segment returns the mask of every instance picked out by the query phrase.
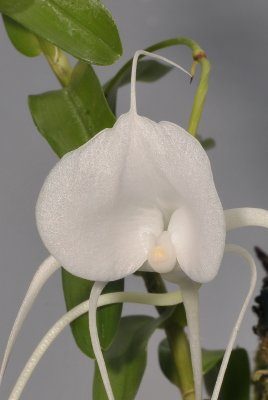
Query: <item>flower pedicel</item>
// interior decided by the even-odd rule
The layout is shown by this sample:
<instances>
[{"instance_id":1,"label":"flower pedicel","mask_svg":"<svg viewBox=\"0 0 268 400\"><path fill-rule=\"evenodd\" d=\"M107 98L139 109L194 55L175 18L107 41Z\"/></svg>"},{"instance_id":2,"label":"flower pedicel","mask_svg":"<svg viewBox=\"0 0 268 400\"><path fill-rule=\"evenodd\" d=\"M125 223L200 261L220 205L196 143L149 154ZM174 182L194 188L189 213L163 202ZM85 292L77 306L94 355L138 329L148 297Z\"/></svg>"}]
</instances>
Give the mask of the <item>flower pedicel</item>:
<instances>
[{"instance_id":1,"label":"flower pedicel","mask_svg":"<svg viewBox=\"0 0 268 400\"><path fill-rule=\"evenodd\" d=\"M137 51L133 60L131 83L131 110L119 118L113 128L104 130L81 147L65 155L55 166L46 179L38 199L36 210L37 225L41 238L51 255L41 264L32 282L20 309L9 338L0 373L0 383L18 333L39 291L50 276L61 266L75 275L95 282L90 295L89 304L83 304L70 311L50 330L31 357L10 395L9 400L18 400L33 370L48 347L65 326L88 309L89 313L89 327L93 348L107 394L109 400L114 399L99 341L96 325L96 308L101 305L122 301L131 301L159 305L176 304L183 301L186 311L195 384L196 400L202 400L202 379L198 291L201 285L212 280L217 274L225 250L238 253L248 261L252 271L250 289L231 335L211 400L217 400L232 347L255 285L256 274L254 261L246 250L238 246L225 244L226 232L240 227L254 225L268 228L268 210L245 208L224 211L215 188L209 159L199 142L182 128L170 122L157 123L137 114L136 103L136 70L139 55L146 55L162 60L181 69L178 65L160 56L142 51ZM180 292L159 295L118 293L100 296L107 282L126 277L139 270L160 273L165 280L178 284Z\"/></svg>"}]
</instances>

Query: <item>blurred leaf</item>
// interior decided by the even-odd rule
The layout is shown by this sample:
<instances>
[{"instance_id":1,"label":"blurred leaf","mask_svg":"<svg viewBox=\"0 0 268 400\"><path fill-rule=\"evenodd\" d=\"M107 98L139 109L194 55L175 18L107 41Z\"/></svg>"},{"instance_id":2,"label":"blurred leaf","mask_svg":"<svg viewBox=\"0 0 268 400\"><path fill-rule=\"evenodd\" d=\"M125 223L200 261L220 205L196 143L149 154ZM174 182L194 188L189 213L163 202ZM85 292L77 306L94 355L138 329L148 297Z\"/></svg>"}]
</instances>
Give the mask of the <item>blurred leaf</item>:
<instances>
[{"instance_id":1,"label":"blurred leaf","mask_svg":"<svg viewBox=\"0 0 268 400\"><path fill-rule=\"evenodd\" d=\"M205 138L207 139L203 139L201 142L202 145L205 150L209 150L215 147L216 145L216 143L214 139L212 138Z\"/></svg>"},{"instance_id":2,"label":"blurred leaf","mask_svg":"<svg viewBox=\"0 0 268 400\"><path fill-rule=\"evenodd\" d=\"M236 349L232 351L232 352L223 383L218 400L228 400L232 399L239 400L249 400L250 392L250 368L248 355L245 349ZM219 370L220 364L218 365L208 372L205 376L205 381L207 392L211 397Z\"/></svg>"},{"instance_id":3,"label":"blurred leaf","mask_svg":"<svg viewBox=\"0 0 268 400\"><path fill-rule=\"evenodd\" d=\"M31 5L34 1L35 0L0 0L0 12L9 13L18 13L22 11Z\"/></svg>"},{"instance_id":4,"label":"blurred leaf","mask_svg":"<svg viewBox=\"0 0 268 400\"><path fill-rule=\"evenodd\" d=\"M117 304L113 305L107 305L97 310L97 323L100 341L102 349L107 349L110 345L117 331L120 319L122 308L122 304ZM88 300L93 283L84 279L82 279L72 275L66 271L62 269L62 278L63 286L67 308L68 311L84 301ZM73 335L77 344L81 351L85 353L88 357L94 358L89 332L88 314L85 314L75 320L71 325ZM110 282L104 289L103 293L118 292L124 290L124 280Z\"/></svg>"},{"instance_id":5,"label":"blurred leaf","mask_svg":"<svg viewBox=\"0 0 268 400\"><path fill-rule=\"evenodd\" d=\"M232 353L224 379L223 385L220 393L219 400L229 400L233 399L238 400L249 400L250 378L250 369L248 356L245 350L241 349L235 349ZM224 354L224 350L218 350L214 351L210 350L202 350L203 369L203 373L205 376L205 382L207 391L210 397L212 395L222 359ZM160 366L162 371L169 381L178 387L175 365L170 350L167 339L164 339L160 344L158 353Z\"/></svg>"},{"instance_id":6,"label":"blurred leaf","mask_svg":"<svg viewBox=\"0 0 268 400\"><path fill-rule=\"evenodd\" d=\"M173 67L166 65L155 60L143 60L139 61L137 69L137 81L149 82L153 82L161 78L167 74ZM131 78L131 69L132 65L127 62L120 70L116 75L116 81L112 86L111 83L115 79L113 78L105 84L104 89L105 94L108 102L113 112L115 113L116 107L117 93L119 88L129 83Z\"/></svg>"},{"instance_id":7,"label":"blurred leaf","mask_svg":"<svg viewBox=\"0 0 268 400\"><path fill-rule=\"evenodd\" d=\"M146 367L147 355L147 347L148 341L154 332L163 322L165 318L161 317L156 319L148 316L137 315L135 316L128 316L121 319L117 335L112 345L108 351L104 353L107 368L115 399L118 400L131 400L135 399L139 387ZM97 365L96 364L93 389L93 400L107 400L107 396L103 385Z\"/></svg>"},{"instance_id":8,"label":"blurred leaf","mask_svg":"<svg viewBox=\"0 0 268 400\"><path fill-rule=\"evenodd\" d=\"M179 387L177 376L176 369L167 339L165 339L160 342L158 350L158 354L159 362L161 369L163 373L170 382ZM203 372L204 375L210 371L217 366L222 359L224 355L224 351L220 350L213 351L211 350L202 350L202 354Z\"/></svg>"},{"instance_id":9,"label":"blurred leaf","mask_svg":"<svg viewBox=\"0 0 268 400\"><path fill-rule=\"evenodd\" d=\"M29 30L39 37L51 42L74 56L85 61L101 65L108 65L113 63L122 55L122 48L117 28L111 15L100 1L92 0L78 0L74 1L58 0L25 0L21 1L15 0L0 0L0 11L8 15Z\"/></svg>"},{"instance_id":10,"label":"blurred leaf","mask_svg":"<svg viewBox=\"0 0 268 400\"><path fill-rule=\"evenodd\" d=\"M20 52L26 56L31 57L38 56L41 52L40 44L36 36L8 16L3 15L3 19L6 30L10 40L16 49Z\"/></svg>"},{"instance_id":11,"label":"blurred leaf","mask_svg":"<svg viewBox=\"0 0 268 400\"><path fill-rule=\"evenodd\" d=\"M202 352L203 376L204 375L205 375L221 362L224 355L224 350L207 350L203 349Z\"/></svg>"},{"instance_id":12,"label":"blurred leaf","mask_svg":"<svg viewBox=\"0 0 268 400\"><path fill-rule=\"evenodd\" d=\"M156 60L142 60L138 62L137 73L137 80L145 82L154 82L158 80L164 76L174 68L170 65L166 65ZM131 67L125 71L121 76L119 87L123 86L130 83L131 77Z\"/></svg>"},{"instance_id":13,"label":"blurred leaf","mask_svg":"<svg viewBox=\"0 0 268 400\"><path fill-rule=\"evenodd\" d=\"M196 137L199 141L205 150L209 150L215 147L216 145L216 143L214 139L212 138L207 138L203 139L200 135L197 135Z\"/></svg>"},{"instance_id":14,"label":"blurred leaf","mask_svg":"<svg viewBox=\"0 0 268 400\"><path fill-rule=\"evenodd\" d=\"M169 381L178 387L179 387L176 369L169 345L167 339L163 339L160 343L158 349L158 356L160 367L163 373Z\"/></svg>"},{"instance_id":15,"label":"blurred leaf","mask_svg":"<svg viewBox=\"0 0 268 400\"><path fill-rule=\"evenodd\" d=\"M58 156L62 156L66 153L80 146L86 142L98 132L108 127L112 127L115 121L115 118L110 110L97 77L93 69L90 65L80 62L74 69L69 86L61 90L53 91L39 95L29 96L29 106L34 121L39 131L49 143Z\"/></svg>"}]
</instances>

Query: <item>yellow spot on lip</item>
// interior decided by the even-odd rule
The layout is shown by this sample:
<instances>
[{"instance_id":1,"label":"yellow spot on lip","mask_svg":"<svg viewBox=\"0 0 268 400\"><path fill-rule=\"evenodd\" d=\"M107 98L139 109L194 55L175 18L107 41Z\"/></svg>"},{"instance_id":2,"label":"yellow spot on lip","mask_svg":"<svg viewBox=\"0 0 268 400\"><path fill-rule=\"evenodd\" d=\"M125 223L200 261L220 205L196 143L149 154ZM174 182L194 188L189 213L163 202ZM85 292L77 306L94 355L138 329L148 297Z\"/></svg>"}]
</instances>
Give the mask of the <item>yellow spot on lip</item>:
<instances>
[{"instance_id":1,"label":"yellow spot on lip","mask_svg":"<svg viewBox=\"0 0 268 400\"><path fill-rule=\"evenodd\" d=\"M148 262L154 271L160 273L167 273L171 271L174 267L176 263L176 255L168 232L164 231L156 240L154 246L152 246L149 252L148 257Z\"/></svg>"},{"instance_id":2,"label":"yellow spot on lip","mask_svg":"<svg viewBox=\"0 0 268 400\"><path fill-rule=\"evenodd\" d=\"M161 246L155 246L152 251L151 255L154 260L154 262L162 262L166 260L167 258L167 253L165 249Z\"/></svg>"}]
</instances>

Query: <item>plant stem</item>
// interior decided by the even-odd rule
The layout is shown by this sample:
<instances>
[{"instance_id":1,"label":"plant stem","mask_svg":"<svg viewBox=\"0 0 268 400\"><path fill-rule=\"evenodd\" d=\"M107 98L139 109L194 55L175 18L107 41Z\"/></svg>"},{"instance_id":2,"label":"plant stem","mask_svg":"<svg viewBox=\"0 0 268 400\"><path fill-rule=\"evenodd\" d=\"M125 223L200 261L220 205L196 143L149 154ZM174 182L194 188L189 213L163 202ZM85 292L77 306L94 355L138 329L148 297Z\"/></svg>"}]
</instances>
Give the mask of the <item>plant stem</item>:
<instances>
[{"instance_id":1,"label":"plant stem","mask_svg":"<svg viewBox=\"0 0 268 400\"><path fill-rule=\"evenodd\" d=\"M39 40L42 51L48 62L54 74L58 80L60 84L64 87L66 87L70 81L71 76L72 72L72 68L70 64L68 59L63 51L57 47L50 43L44 40L40 39Z\"/></svg>"},{"instance_id":2,"label":"plant stem","mask_svg":"<svg viewBox=\"0 0 268 400\"><path fill-rule=\"evenodd\" d=\"M208 89L208 83L210 71L210 64L204 51L196 42L190 39L182 37L183 38L173 38L158 43L145 49L147 52L154 52L158 50L173 46L182 45L186 46L191 49L193 58L192 73L194 75L197 63L201 65L201 74L194 100L188 126L188 132L195 136L197 135L198 128L202 114ZM132 63L132 59L130 59L105 86L105 93L107 97L109 92L115 89L124 75L131 67ZM141 56L142 59L145 56Z\"/></svg>"},{"instance_id":3,"label":"plant stem","mask_svg":"<svg viewBox=\"0 0 268 400\"><path fill-rule=\"evenodd\" d=\"M191 357L188 339L185 333L184 328L186 324L184 309L183 305L178 305L171 316L164 324L164 328L176 368L178 383L178 387L182 393L183 400L195 400L194 385L194 381L191 362ZM165 285L160 275L156 273L142 273L143 278L148 292L153 293L163 293L167 292ZM156 307L160 315L165 311L165 307Z\"/></svg>"},{"instance_id":4,"label":"plant stem","mask_svg":"<svg viewBox=\"0 0 268 400\"><path fill-rule=\"evenodd\" d=\"M178 385L182 395L183 400L195 400L194 380L193 376L191 360L191 355L190 351L189 342L184 330L184 324L181 323L182 319L181 313L182 307L177 307L171 318L166 321L165 328L166 335L168 340L173 357L177 372L178 381Z\"/></svg>"}]
</instances>

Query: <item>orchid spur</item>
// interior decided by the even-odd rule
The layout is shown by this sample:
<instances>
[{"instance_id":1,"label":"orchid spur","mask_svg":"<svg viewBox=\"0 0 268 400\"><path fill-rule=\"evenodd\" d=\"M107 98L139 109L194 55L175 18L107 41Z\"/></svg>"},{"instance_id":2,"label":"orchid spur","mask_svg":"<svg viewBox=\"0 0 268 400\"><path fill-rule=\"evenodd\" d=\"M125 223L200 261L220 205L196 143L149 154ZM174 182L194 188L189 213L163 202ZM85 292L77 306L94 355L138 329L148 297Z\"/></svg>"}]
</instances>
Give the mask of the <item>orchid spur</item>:
<instances>
[{"instance_id":1,"label":"orchid spur","mask_svg":"<svg viewBox=\"0 0 268 400\"><path fill-rule=\"evenodd\" d=\"M134 55L131 84L131 110L119 118L113 128L104 130L87 143L63 157L52 170L46 180L40 194L36 207L37 224L41 238L51 255L40 267L34 278L14 324L8 343L0 373L2 379L17 334L37 294L50 275L61 266L73 274L96 282L92 289L89 301L89 321L93 347L109 400L114 398L99 343L96 327L96 310L101 293L107 282L128 276L139 270L159 272L165 280L178 283L186 310L195 383L196 400L201 400L202 392L201 356L199 335L198 292L200 285L212 280L216 276L224 253L226 231L242 226L253 225L268 227L268 211L255 209L235 209L224 212L216 191L208 157L198 141L181 127L169 122L156 123L137 114L136 105L136 69L139 55L143 54L165 61L181 69L174 63L160 56L141 51ZM212 399L217 400L222 379L235 338L245 310L243 306L229 344ZM236 247L228 248L246 257L253 269L254 262L247 252ZM10 400L18 400L23 380L16 385ZM255 274L253 273L249 292L245 304L249 301L255 282Z\"/></svg>"}]
</instances>

